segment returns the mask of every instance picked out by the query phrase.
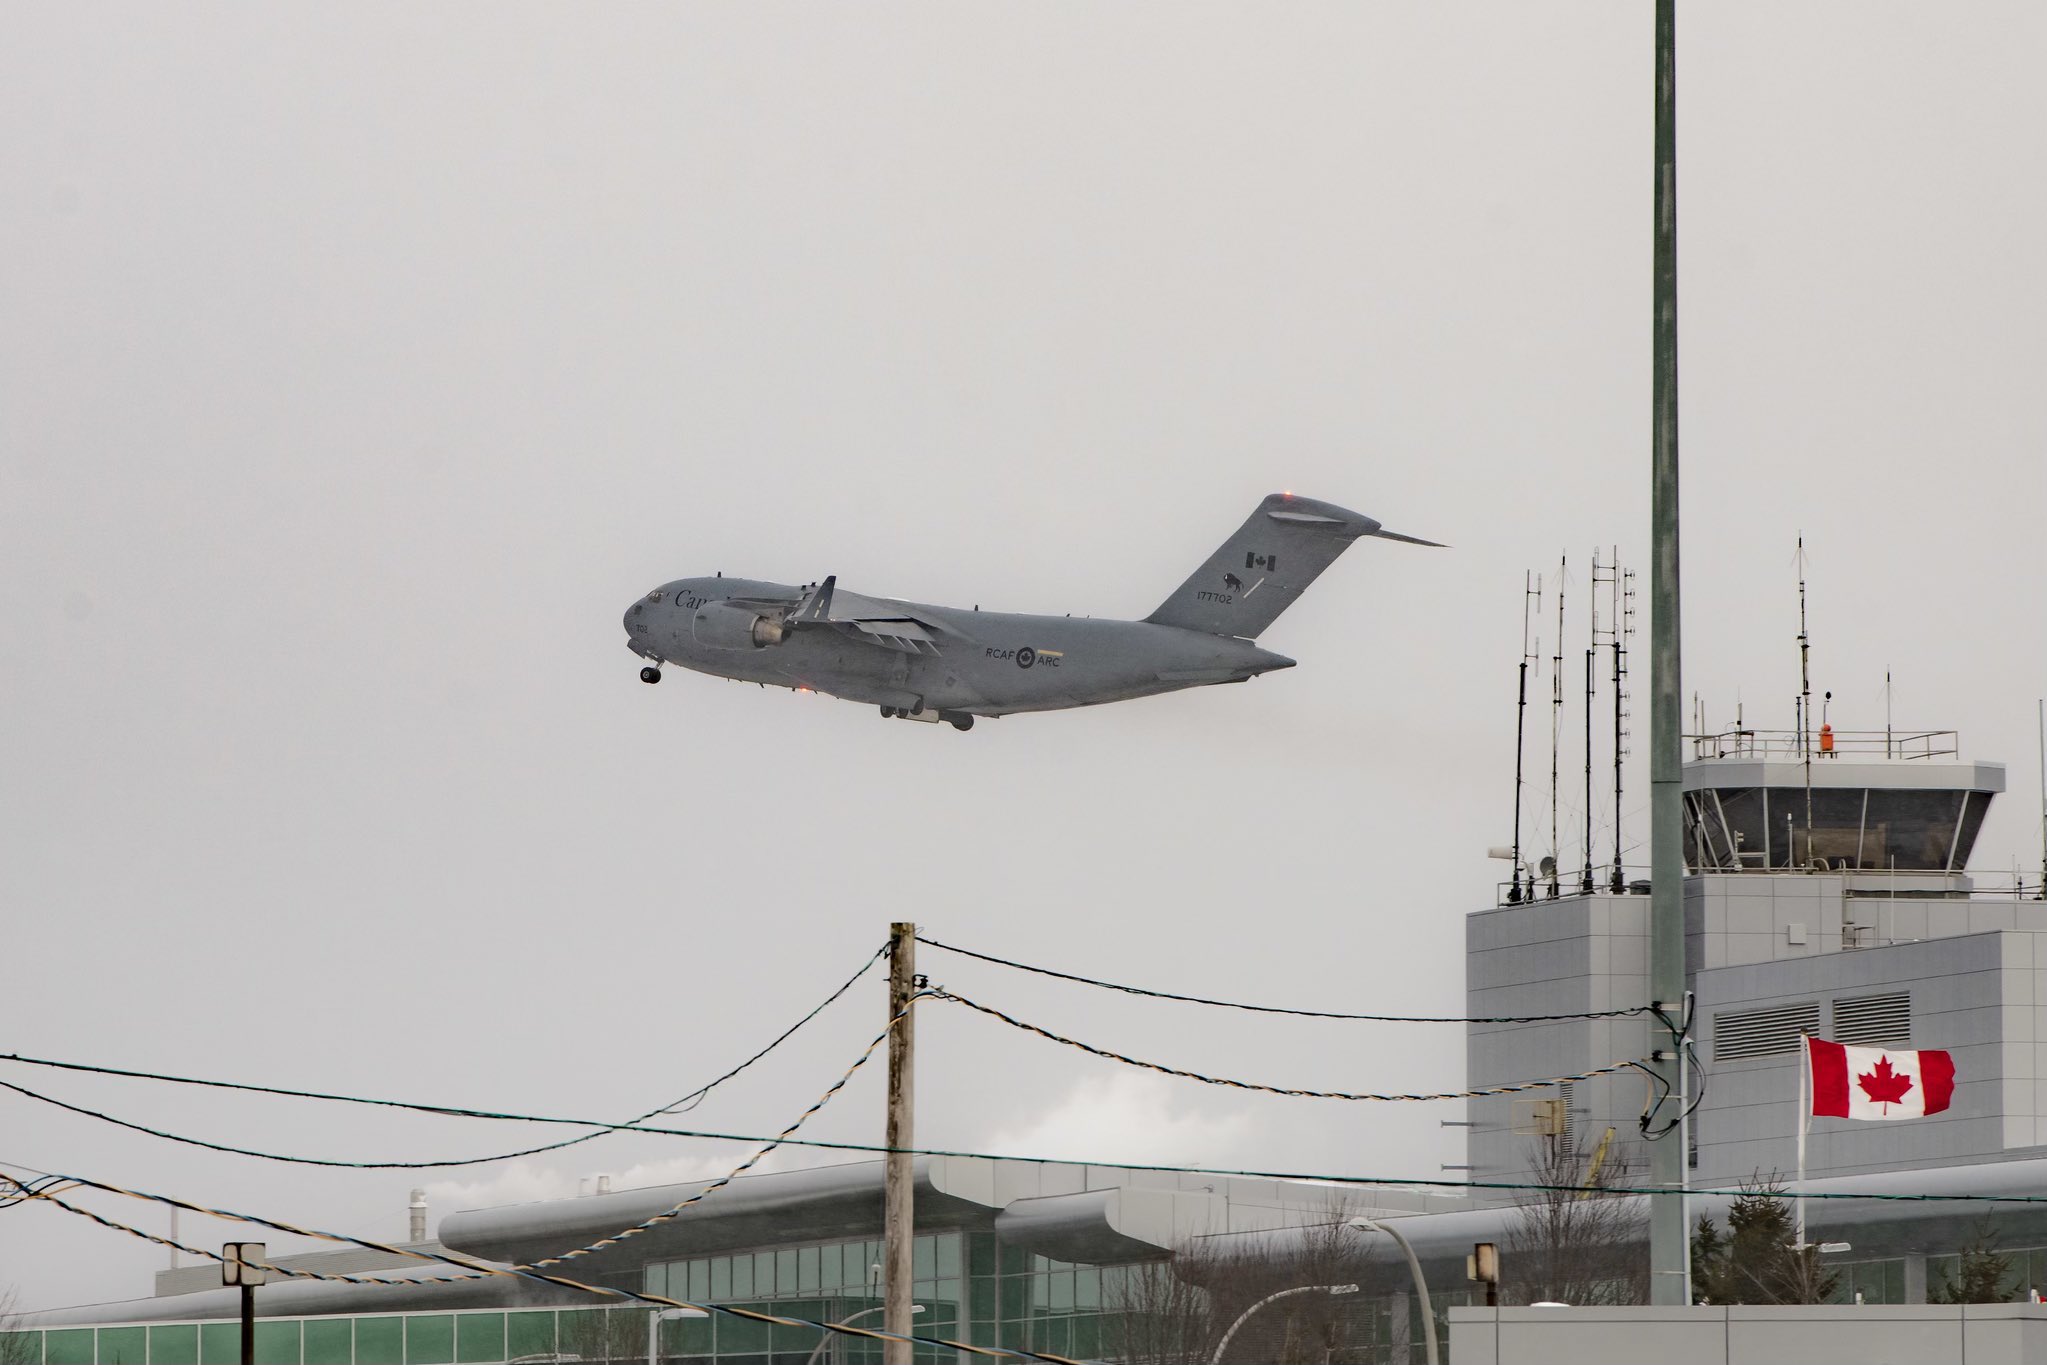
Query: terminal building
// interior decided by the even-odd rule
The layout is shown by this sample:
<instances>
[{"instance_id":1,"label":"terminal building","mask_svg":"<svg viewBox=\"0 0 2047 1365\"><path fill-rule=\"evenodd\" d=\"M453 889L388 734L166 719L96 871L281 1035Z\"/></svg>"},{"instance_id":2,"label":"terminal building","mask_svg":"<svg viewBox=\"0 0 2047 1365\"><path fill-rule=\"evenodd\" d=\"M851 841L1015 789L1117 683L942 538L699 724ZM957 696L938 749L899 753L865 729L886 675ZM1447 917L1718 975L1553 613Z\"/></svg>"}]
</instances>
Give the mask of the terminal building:
<instances>
[{"instance_id":1,"label":"terminal building","mask_svg":"<svg viewBox=\"0 0 2047 1365\"><path fill-rule=\"evenodd\" d=\"M1156 1296L1143 1278L1166 1269L1176 1250L1206 1239L1253 1238L1331 1221L1343 1190L1306 1183L1128 1171L1055 1163L926 1156L915 1161L915 1334L1096 1360L1118 1353L1120 1319L1149 1309ZM467 1365L646 1358L647 1308L593 1309L591 1296L519 1278L478 1274L442 1284L416 1282L463 1273L363 1251L280 1258L279 1266L393 1280L377 1286L284 1279L257 1290L259 1365ZM884 1163L867 1162L738 1178L681 1217L547 1271L589 1283L820 1321L879 1320ZM9 1365L239 1365L239 1290L219 1288L217 1265L161 1273L158 1296L30 1315L13 1336ZM500 1264L531 1263L608 1237L682 1202L701 1185L654 1187L451 1214L423 1250L452 1252ZM821 1332L716 1316L663 1324L660 1356L703 1365L807 1365ZM1461 1207L1459 1199L1393 1190L1369 1195L1370 1212L1390 1219ZM829 1351L843 1365L879 1365L879 1343L845 1337ZM919 1346L917 1360L934 1362L960 1353ZM1374 1329L1389 1340L1395 1325L1376 1319Z\"/></svg>"},{"instance_id":2,"label":"terminal building","mask_svg":"<svg viewBox=\"0 0 2047 1365\"><path fill-rule=\"evenodd\" d=\"M1812 1238L1849 1246L1828 1256L1845 1302L1921 1303L1991 1208L2017 1297L2047 1285L2047 1204L1898 1203L1888 1193L2002 1196L2047 1194L2047 908L2040 885L1972 869L1973 842L2006 779L2000 764L1964 760L1952 733L1809 736L1741 730L1691 738L1685 788L1687 975L1695 1015L1689 1167L1694 1187L1721 1190L1796 1171L1801 1036L1952 1051L1957 1083L1947 1112L1903 1123L1813 1119L1805 1161L1811 1192L1877 1197L1813 1202ZM1350 1235L1357 1214L1399 1227L1420 1257L1437 1317L1472 1299L1463 1261L1475 1241L1512 1247L1520 1214L1511 1191L1479 1189L1468 1200L1432 1193L947 1157L917 1161L917 1334L1088 1359L1166 1359L1131 1347L1130 1324L1159 1312L1156 1275L1199 1282L1195 1262L1232 1255L1282 1257ZM1649 1052L1648 993L1648 885L1591 867L1547 869L1465 916L1469 1016L1615 1015L1468 1027L1468 1085L1478 1088L1590 1071ZM646 1309L593 1309L590 1297L502 1275L418 1284L457 1272L342 1251L287 1263L393 1281L371 1285L285 1281L258 1290L260 1365L486 1365L645 1358ZM567 1272L592 1283L830 1322L878 1309L883 1165L875 1161L740 1178L685 1215L571 1262ZM1556 1157L1630 1185L1643 1170L1644 1077L1624 1071L1528 1094L1469 1101L1465 1167L1478 1185L1524 1183ZM10 1365L236 1365L236 1298L204 1267L160 1275L157 1296L28 1315L5 1341ZM528 1262L592 1243L678 1203L699 1187L666 1186L451 1214L430 1247L499 1263ZM1345 1272L1362 1286L1319 1358L1334 1365L1419 1360L1421 1309L1402 1260L1383 1245ZM716 1317L663 1325L658 1354L695 1365L811 1365L819 1331ZM841 1337L825 1351L840 1365L878 1365L877 1344ZM1724 1212L1725 1196L1695 1196L1692 1216ZM958 1353L920 1346L920 1365Z\"/></svg>"}]
</instances>

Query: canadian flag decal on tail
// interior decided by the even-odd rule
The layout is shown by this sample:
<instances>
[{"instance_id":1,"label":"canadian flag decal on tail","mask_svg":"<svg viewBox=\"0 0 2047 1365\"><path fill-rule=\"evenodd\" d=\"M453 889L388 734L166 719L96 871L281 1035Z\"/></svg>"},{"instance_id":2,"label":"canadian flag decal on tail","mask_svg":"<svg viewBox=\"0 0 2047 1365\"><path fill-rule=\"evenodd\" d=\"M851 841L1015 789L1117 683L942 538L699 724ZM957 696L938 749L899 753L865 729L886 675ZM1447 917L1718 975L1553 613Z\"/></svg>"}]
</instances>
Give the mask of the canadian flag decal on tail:
<instances>
[{"instance_id":1,"label":"canadian flag decal on tail","mask_svg":"<svg viewBox=\"0 0 2047 1365\"><path fill-rule=\"evenodd\" d=\"M1851 1046L1815 1038L1807 1038L1813 1115L1872 1120L1918 1118L1948 1109L1956 1080L1952 1054L1943 1050L1900 1050Z\"/></svg>"}]
</instances>

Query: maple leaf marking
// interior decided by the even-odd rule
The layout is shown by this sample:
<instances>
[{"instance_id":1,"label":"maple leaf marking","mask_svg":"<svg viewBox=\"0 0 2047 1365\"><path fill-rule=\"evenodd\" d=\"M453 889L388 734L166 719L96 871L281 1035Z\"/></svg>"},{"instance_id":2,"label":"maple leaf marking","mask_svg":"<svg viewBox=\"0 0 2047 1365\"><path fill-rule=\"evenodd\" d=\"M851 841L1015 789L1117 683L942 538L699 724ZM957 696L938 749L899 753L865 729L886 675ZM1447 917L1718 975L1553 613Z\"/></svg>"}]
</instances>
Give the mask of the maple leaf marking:
<instances>
[{"instance_id":1,"label":"maple leaf marking","mask_svg":"<svg viewBox=\"0 0 2047 1365\"><path fill-rule=\"evenodd\" d=\"M1894 1072L1887 1055L1880 1056L1872 1072L1858 1075L1857 1083L1869 1097L1870 1101L1884 1106L1887 1112L1889 1103L1902 1102L1913 1083L1911 1076Z\"/></svg>"}]
</instances>

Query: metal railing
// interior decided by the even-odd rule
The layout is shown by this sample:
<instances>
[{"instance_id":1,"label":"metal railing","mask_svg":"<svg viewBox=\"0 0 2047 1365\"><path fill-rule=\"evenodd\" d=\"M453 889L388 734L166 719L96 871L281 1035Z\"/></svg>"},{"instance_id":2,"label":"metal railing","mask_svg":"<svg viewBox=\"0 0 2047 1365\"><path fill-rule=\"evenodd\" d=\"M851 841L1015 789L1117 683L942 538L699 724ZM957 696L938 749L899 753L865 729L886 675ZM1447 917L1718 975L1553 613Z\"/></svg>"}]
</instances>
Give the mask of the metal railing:
<instances>
[{"instance_id":1,"label":"metal railing","mask_svg":"<svg viewBox=\"0 0 2047 1365\"><path fill-rule=\"evenodd\" d=\"M1932 885L1966 878L1969 885L1965 900L2047 900L2047 878L2037 871L1976 869L1895 871L1872 867L1854 868L1817 861L1803 866L1687 868L1686 875L1745 876L1835 876L1855 879L1859 885L1850 894L1858 899L1886 894L1872 884L1889 879L1889 893L1901 898L1923 898L1936 893ZM1510 901L1511 882L1495 882L1494 899L1495 907L1584 896L1582 864L1559 870L1554 896L1548 878L1521 883L1519 902ZM1647 894L1640 888L1651 879L1648 865L1623 865L1622 894ZM1591 896L1612 895L1612 863L1594 863Z\"/></svg>"},{"instance_id":2,"label":"metal railing","mask_svg":"<svg viewBox=\"0 0 2047 1365\"><path fill-rule=\"evenodd\" d=\"M1958 731L1832 730L1832 749L1822 749L1823 738L1818 730L1764 730L1736 727L1709 734L1688 734L1683 737L1697 759L1737 757L1779 758L1823 760L1842 757L1920 760L1959 755Z\"/></svg>"}]
</instances>

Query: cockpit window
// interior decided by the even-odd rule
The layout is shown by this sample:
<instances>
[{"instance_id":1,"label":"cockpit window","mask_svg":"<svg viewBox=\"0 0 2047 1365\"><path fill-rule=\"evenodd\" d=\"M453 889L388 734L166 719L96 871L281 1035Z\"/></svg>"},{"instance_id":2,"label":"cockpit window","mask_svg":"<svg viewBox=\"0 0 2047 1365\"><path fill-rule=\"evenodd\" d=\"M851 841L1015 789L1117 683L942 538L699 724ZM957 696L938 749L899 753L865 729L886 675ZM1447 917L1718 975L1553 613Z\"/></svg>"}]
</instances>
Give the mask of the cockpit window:
<instances>
[{"instance_id":1,"label":"cockpit window","mask_svg":"<svg viewBox=\"0 0 2047 1365\"><path fill-rule=\"evenodd\" d=\"M663 600L664 594L662 590L657 589L648 594L647 601L651 603L658 603Z\"/></svg>"}]
</instances>

